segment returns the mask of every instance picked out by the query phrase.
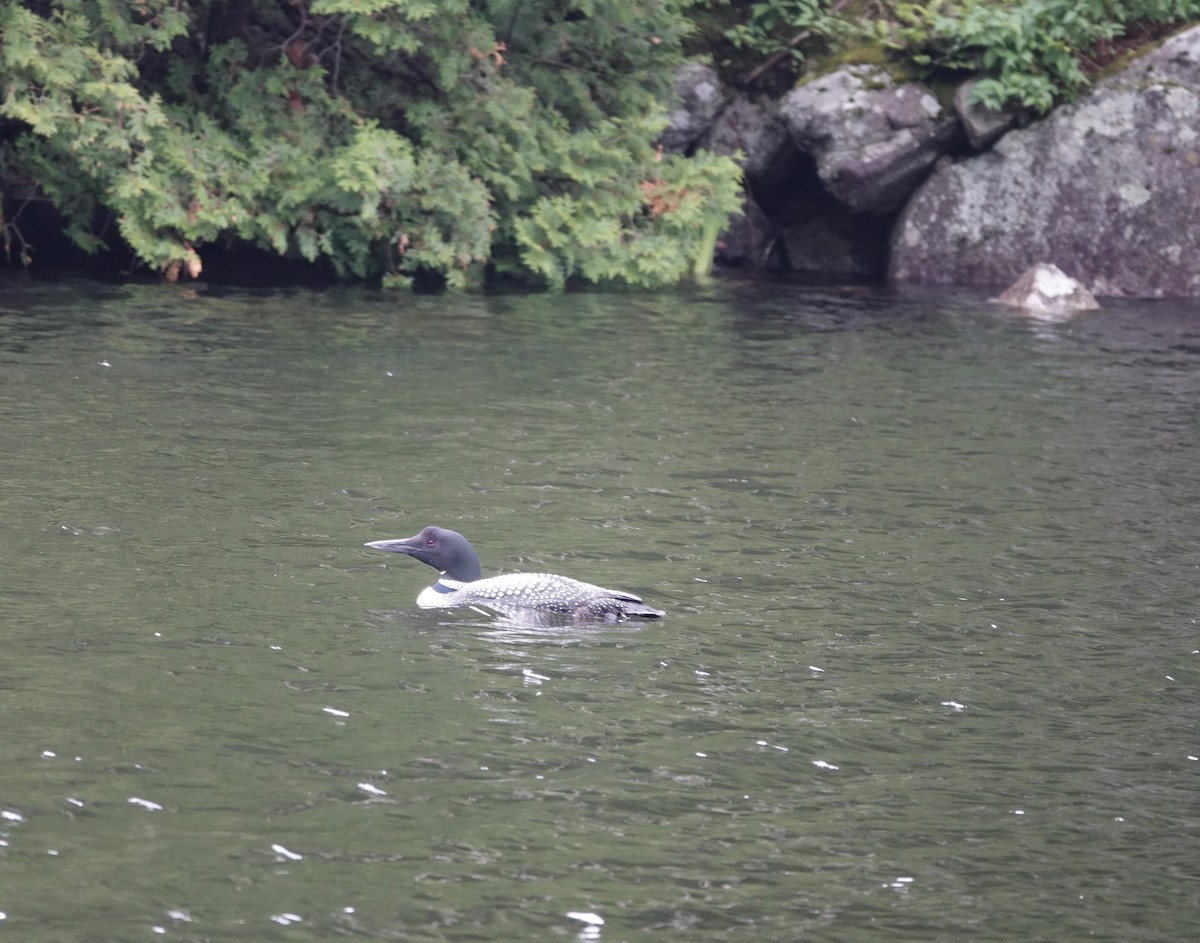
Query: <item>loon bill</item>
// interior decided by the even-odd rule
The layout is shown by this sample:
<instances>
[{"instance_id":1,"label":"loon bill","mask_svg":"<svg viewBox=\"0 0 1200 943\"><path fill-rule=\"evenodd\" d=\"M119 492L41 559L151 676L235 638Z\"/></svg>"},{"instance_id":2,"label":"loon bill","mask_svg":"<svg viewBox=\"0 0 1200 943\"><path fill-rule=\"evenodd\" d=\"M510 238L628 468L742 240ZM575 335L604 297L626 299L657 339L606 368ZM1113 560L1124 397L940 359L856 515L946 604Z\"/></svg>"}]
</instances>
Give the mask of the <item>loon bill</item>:
<instances>
[{"instance_id":1,"label":"loon bill","mask_svg":"<svg viewBox=\"0 0 1200 943\"><path fill-rule=\"evenodd\" d=\"M627 617L660 618L666 613L644 604L640 597L626 592L608 589L562 576L542 573L509 574L483 579L477 554L467 539L457 532L429 525L414 537L370 542L364 546L383 551L407 554L440 571L441 577L419 594L416 604L423 608L448 608L466 606L483 606L503 612L526 610L557 613L578 618L619 619Z\"/></svg>"}]
</instances>

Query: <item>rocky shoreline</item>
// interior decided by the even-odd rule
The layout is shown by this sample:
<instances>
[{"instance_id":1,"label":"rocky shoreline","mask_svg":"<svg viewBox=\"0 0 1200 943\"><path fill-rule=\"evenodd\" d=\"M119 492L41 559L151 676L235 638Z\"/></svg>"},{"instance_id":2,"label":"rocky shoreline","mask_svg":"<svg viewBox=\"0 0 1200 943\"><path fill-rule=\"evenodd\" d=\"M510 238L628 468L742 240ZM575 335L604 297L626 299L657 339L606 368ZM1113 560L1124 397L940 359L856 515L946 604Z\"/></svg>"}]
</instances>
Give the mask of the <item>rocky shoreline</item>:
<instances>
[{"instance_id":1,"label":"rocky shoreline","mask_svg":"<svg viewBox=\"0 0 1200 943\"><path fill-rule=\"evenodd\" d=\"M758 101L728 93L711 67L693 62L678 73L675 89L678 103L660 143L670 152L741 152L746 181L745 212L730 225L718 246L717 264L798 273L814 277L925 285L1005 287L1035 263L1053 263L1096 295L1150 298L1200 296L1200 230L1192 216L1200 206L1200 26L1173 35L1097 85L1086 96L1022 127L1021 115L991 112L971 104L969 82L947 107L922 83L898 83L879 66L848 65L802 84L775 101Z\"/></svg>"}]
</instances>

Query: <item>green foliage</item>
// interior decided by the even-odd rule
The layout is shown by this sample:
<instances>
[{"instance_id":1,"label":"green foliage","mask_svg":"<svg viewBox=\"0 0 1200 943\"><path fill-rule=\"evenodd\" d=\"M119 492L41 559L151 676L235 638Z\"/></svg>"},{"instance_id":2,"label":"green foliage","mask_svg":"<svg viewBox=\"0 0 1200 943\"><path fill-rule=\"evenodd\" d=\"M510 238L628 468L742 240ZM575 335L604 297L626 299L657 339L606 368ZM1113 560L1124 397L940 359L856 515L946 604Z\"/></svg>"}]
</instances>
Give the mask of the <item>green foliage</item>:
<instances>
[{"instance_id":1,"label":"green foliage","mask_svg":"<svg viewBox=\"0 0 1200 943\"><path fill-rule=\"evenodd\" d=\"M688 26L681 0L593 0L568 4L547 0L245 0L72 0L55 3L0 0L0 116L0 180L9 192L30 181L68 217L71 238L88 250L102 247L98 226L106 215L139 258L171 277L199 274L205 245L244 242L288 256L327 260L342 275L406 284L415 274L435 274L454 287L477 282L487 269L557 284L574 277L647 285L675 281L697 268L699 243L738 207L738 170L730 159L660 161L651 144L666 120L661 102Z\"/></svg>"},{"instance_id":2,"label":"green foliage","mask_svg":"<svg viewBox=\"0 0 1200 943\"><path fill-rule=\"evenodd\" d=\"M1011 102L1039 112L1048 110L1061 96L1073 94L1087 83L1078 54L1098 40L1118 36L1122 25L1108 17L1109 11L1095 8L1114 6L1109 3L1081 3L1077 0L1031 0L1016 4L989 4L969 2L947 12L912 10L914 26L905 33L916 48L928 51L915 53L916 62L980 70L985 77L976 85L975 96L984 103L999 108Z\"/></svg>"},{"instance_id":3,"label":"green foliage","mask_svg":"<svg viewBox=\"0 0 1200 943\"><path fill-rule=\"evenodd\" d=\"M843 22L828 14L828 0L760 0L746 5L744 17L726 29L726 37L737 47L752 48L762 53L785 50L798 61L804 60L804 54L798 46L788 46L791 37L804 31L819 35L829 35L840 31Z\"/></svg>"},{"instance_id":4,"label":"green foliage","mask_svg":"<svg viewBox=\"0 0 1200 943\"><path fill-rule=\"evenodd\" d=\"M703 152L690 160L677 156L664 158L655 177L642 180L636 192L613 186L580 189L575 195L561 194L540 198L531 214L517 221L516 236L524 261L550 284L558 287L577 275L593 282L617 281L647 287L678 281L690 273L702 277L707 273L719 226L741 203L739 179L728 174L725 160ZM723 207L723 213L713 214L712 207Z\"/></svg>"},{"instance_id":5,"label":"green foliage","mask_svg":"<svg viewBox=\"0 0 1200 943\"><path fill-rule=\"evenodd\" d=\"M806 45L820 41L845 54L855 44L869 39L890 50L899 65L910 64L928 72L967 72L983 77L974 89L977 99L995 108L1014 104L1040 113L1085 88L1097 65L1089 58L1097 47L1126 35L1133 27L1189 21L1200 17L1200 0L929 0L923 3L872 3L813 0L763 0L759 2L711 3L709 7L735 7L740 17L725 32L736 44L754 50L766 63L775 62L789 35L793 65L804 58Z\"/></svg>"},{"instance_id":6,"label":"green foliage","mask_svg":"<svg viewBox=\"0 0 1200 943\"><path fill-rule=\"evenodd\" d=\"M931 4L928 9L913 8L907 36L919 62L977 70L985 77L974 88L977 101L998 108L1012 103L1040 113L1048 110L1060 100L1073 96L1088 84L1088 53L1100 44L1121 37L1135 24L1171 23L1200 15L1200 2L1189 0L1033 0L1002 4L970 0L956 4Z\"/></svg>"}]
</instances>

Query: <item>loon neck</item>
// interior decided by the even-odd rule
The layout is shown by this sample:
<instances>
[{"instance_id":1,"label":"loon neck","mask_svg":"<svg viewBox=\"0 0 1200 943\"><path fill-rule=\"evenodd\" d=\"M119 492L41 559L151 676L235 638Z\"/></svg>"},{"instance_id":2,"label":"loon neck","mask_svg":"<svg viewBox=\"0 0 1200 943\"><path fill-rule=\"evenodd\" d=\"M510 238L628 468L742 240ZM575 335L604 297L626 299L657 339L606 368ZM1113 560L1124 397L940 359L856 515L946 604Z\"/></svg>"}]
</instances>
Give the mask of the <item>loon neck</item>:
<instances>
[{"instance_id":1,"label":"loon neck","mask_svg":"<svg viewBox=\"0 0 1200 943\"><path fill-rule=\"evenodd\" d=\"M452 580L448 580L444 577L439 577L439 579L421 591L417 598L417 605L422 608L442 608L455 605L455 602L451 601L463 585Z\"/></svg>"}]
</instances>

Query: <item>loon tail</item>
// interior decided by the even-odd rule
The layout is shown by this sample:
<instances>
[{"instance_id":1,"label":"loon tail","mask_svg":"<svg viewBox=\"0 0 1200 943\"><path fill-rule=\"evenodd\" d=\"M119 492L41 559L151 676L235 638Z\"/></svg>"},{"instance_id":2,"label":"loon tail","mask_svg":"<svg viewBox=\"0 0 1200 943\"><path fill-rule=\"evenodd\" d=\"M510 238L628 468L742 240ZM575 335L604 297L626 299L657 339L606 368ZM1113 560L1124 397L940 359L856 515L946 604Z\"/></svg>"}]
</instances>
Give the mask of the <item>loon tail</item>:
<instances>
[{"instance_id":1,"label":"loon tail","mask_svg":"<svg viewBox=\"0 0 1200 943\"><path fill-rule=\"evenodd\" d=\"M624 615L629 616L645 618L661 618L665 616L665 612L646 605L641 602L622 601L620 607Z\"/></svg>"}]
</instances>

